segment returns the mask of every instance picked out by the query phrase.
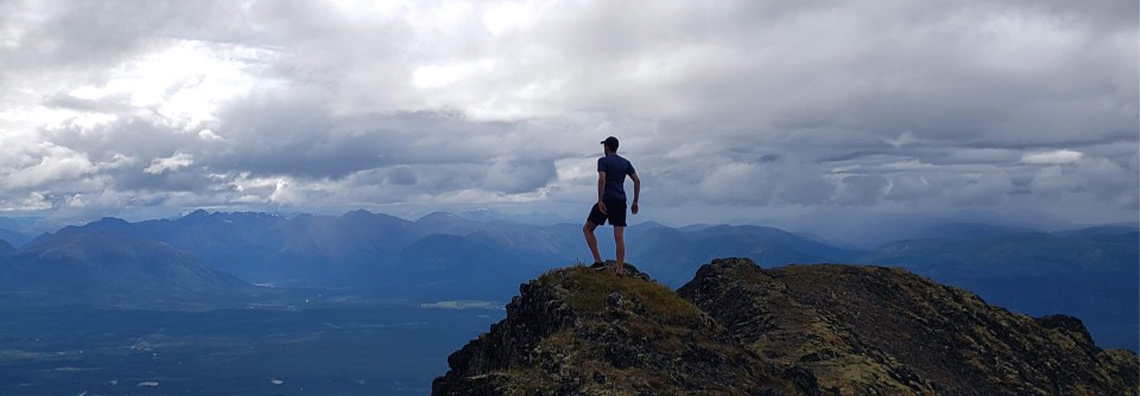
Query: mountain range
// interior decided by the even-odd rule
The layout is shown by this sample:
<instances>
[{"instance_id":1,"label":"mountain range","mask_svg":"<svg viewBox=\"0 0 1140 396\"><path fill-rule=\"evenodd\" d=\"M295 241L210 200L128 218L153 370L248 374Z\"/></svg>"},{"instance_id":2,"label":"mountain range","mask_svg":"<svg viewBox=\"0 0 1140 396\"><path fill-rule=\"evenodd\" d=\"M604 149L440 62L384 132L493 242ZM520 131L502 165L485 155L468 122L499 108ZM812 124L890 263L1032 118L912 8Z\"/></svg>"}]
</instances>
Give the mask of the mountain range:
<instances>
[{"instance_id":1,"label":"mountain range","mask_svg":"<svg viewBox=\"0 0 1140 396\"><path fill-rule=\"evenodd\" d=\"M143 301L154 304L169 300L207 300L231 297L250 291L251 286L231 275L208 268L193 255L174 248L166 243L140 239L108 228L86 232L63 232L44 236L19 249L7 245L0 248L0 293L18 301L48 301L73 303Z\"/></svg>"},{"instance_id":2,"label":"mountain range","mask_svg":"<svg viewBox=\"0 0 1140 396\"><path fill-rule=\"evenodd\" d=\"M109 217L80 226L68 226L24 243L0 244L0 269L37 268L44 248L93 233L95 242L74 245L71 249L109 249L143 261L138 245L165 252L158 261L205 268L212 272L184 269L180 273L203 275L203 279L181 279L186 288L172 287L168 290L191 290L190 284L223 284L209 279L230 274L244 282L267 285L369 288L377 295L422 301L510 299L518 285L561 263L589 260L590 254L582 240L581 225L564 223L549 225L523 224L489 212L457 214L434 212L413 221L360 209L339 216L309 215L285 216L254 212L221 213L197 210L179 218L129 222ZM1031 315L1066 313L1084 318L1095 338L1104 345L1136 349L1140 341L1138 289L1140 230L1131 226L1098 227L1050 233L1030 229L971 223L946 223L925 227L912 238L895 240L868 251L813 235L760 226L698 225L676 228L650 222L627 227L628 259L669 287L676 288L693 278L700 263L724 256L746 257L765 267L826 262L892 265L976 292L988 300ZM9 277L0 290L52 289L64 280L49 271L40 270ZM121 281L138 277L126 273L102 278L121 280L113 288L154 290L154 279L142 278L134 287ZM598 230L602 252L613 252L613 244L606 227Z\"/></svg>"}]
</instances>

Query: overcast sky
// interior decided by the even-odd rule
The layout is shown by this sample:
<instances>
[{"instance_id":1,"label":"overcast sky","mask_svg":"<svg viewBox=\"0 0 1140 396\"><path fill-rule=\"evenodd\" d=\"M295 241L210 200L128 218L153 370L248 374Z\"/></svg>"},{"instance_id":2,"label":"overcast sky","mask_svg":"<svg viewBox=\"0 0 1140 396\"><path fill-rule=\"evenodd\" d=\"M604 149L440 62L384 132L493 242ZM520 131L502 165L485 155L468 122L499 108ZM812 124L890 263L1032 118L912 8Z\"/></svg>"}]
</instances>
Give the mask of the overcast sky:
<instances>
[{"instance_id":1,"label":"overcast sky","mask_svg":"<svg viewBox=\"0 0 1140 396\"><path fill-rule=\"evenodd\" d=\"M43 215L70 221L110 216L140 218L176 215L186 209L295 211L333 213L359 208L405 215L443 208L490 207L509 212L552 211L572 219L584 218L594 197L599 140L615 134L644 181L641 221L714 222L795 214L865 212L948 214L981 210L1051 216L1079 223L1135 221L1138 215L1140 27L1137 1L796 1L358 1L0 1L0 216Z\"/></svg>"}]
</instances>

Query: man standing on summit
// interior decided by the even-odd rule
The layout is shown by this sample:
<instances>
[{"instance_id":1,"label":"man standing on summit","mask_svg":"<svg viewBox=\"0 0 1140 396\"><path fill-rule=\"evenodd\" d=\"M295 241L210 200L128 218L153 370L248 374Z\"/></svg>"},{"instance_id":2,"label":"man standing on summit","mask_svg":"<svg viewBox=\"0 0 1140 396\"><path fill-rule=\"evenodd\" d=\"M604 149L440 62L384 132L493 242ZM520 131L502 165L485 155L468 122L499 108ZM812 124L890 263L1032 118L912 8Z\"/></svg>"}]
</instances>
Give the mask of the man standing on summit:
<instances>
[{"instance_id":1,"label":"man standing on summit","mask_svg":"<svg viewBox=\"0 0 1140 396\"><path fill-rule=\"evenodd\" d=\"M624 232L626 225L626 195L624 189L624 183L627 175L634 181L634 195L632 204L629 208L633 214L637 214L640 190L640 180L631 163L616 153L620 143L616 137L610 136L600 143L604 145L604 156L598 159L597 168L599 174L598 183L598 201L593 207L583 228L585 238L594 258L595 265L600 265L602 261L598 248L594 230L608 220L613 227L616 247L616 272L622 275L625 255Z\"/></svg>"}]
</instances>

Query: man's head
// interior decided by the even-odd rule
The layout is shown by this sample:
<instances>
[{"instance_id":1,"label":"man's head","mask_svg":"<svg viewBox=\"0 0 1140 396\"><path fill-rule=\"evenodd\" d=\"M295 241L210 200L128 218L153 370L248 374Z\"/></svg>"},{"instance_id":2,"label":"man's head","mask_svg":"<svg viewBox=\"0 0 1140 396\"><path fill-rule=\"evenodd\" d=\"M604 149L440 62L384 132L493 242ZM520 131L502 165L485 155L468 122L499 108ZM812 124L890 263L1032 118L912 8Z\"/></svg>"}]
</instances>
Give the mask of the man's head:
<instances>
[{"instance_id":1,"label":"man's head","mask_svg":"<svg viewBox=\"0 0 1140 396\"><path fill-rule=\"evenodd\" d=\"M616 153L619 146L619 142L616 137L610 136L601 142L605 147L606 153Z\"/></svg>"}]
</instances>

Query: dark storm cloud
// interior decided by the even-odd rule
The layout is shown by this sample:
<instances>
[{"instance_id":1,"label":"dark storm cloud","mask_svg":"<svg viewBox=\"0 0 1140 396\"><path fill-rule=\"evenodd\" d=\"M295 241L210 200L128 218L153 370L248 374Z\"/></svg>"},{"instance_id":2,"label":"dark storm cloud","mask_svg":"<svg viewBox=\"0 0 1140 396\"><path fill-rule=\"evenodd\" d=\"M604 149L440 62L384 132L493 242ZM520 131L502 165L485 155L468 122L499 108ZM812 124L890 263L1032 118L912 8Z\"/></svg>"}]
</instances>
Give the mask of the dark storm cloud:
<instances>
[{"instance_id":1,"label":"dark storm cloud","mask_svg":"<svg viewBox=\"0 0 1140 396\"><path fill-rule=\"evenodd\" d=\"M126 57L152 48L154 35L193 31L205 37L234 28L230 23L243 12L239 2L221 1L188 2L160 0L140 2L120 1L101 1L77 2L50 0L44 1L6 0L0 4L0 23L19 30L7 32L23 45L0 49L6 60L5 68L16 67L36 68L49 67L64 68L70 71L113 65Z\"/></svg>"}]
</instances>

